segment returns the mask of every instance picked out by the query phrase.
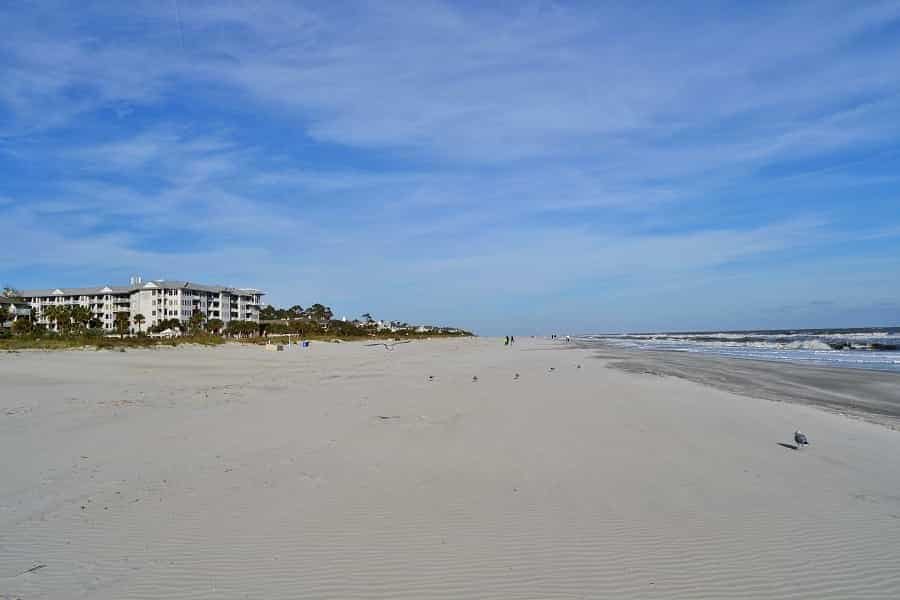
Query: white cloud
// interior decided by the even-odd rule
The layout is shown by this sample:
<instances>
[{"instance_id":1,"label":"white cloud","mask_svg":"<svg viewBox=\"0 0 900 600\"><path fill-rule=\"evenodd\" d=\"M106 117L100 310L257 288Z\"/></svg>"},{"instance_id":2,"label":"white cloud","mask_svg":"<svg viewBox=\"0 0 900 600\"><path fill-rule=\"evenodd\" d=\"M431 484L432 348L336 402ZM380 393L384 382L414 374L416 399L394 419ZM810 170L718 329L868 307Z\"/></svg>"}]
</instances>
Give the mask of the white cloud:
<instances>
[{"instance_id":1,"label":"white cloud","mask_svg":"<svg viewBox=\"0 0 900 600\"><path fill-rule=\"evenodd\" d=\"M651 22L640 11L519 7L513 12L464 11L442 3L417 3L387 8L357 7L353 20L324 8L314 14L289 2L248 6L195 3L182 7L180 22L168 5L145 11L133 38L98 41L84 36L58 41L53 30L42 36L20 32L6 43L16 60L7 72L6 98L14 110L33 123L37 117L30 100L58 101L60 114L75 114L82 107L114 100L152 101L181 77L195 77L235 86L248 95L303 116L310 134L324 141L368 147L410 147L461 160L499 161L538 156L569 156L599 149L628 133L630 149L652 147L669 132L714 125L738 117L768 123L755 136L750 128L719 131L724 141L754 144L829 125L831 108L860 94L897 92L897 51L852 53L843 49L851 39L897 17L897 7L886 3L862 9L837 3L819 3L814 11L790 6L745 18L685 21L663 11ZM80 102L64 101L66 86L88 85L93 93ZM718 143L708 147L707 156L718 156ZM814 148L819 140L811 137L806 148ZM181 48L179 30L188 38Z\"/></svg>"}]
</instances>

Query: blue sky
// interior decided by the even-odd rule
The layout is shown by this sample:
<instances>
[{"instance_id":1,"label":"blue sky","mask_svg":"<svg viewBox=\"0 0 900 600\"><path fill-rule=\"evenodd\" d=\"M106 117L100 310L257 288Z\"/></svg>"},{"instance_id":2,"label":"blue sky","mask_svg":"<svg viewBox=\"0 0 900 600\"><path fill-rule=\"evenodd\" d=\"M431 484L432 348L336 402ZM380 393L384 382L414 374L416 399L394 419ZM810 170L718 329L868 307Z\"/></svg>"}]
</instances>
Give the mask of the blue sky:
<instances>
[{"instance_id":1,"label":"blue sky","mask_svg":"<svg viewBox=\"0 0 900 600\"><path fill-rule=\"evenodd\" d=\"M0 201L0 282L24 288L125 282L133 274L264 288L276 306L323 301L350 318L368 310L378 317L462 325L483 333L881 325L900 323L900 2L566 3L395 2L391 3L6 1L0 8Z\"/></svg>"}]
</instances>

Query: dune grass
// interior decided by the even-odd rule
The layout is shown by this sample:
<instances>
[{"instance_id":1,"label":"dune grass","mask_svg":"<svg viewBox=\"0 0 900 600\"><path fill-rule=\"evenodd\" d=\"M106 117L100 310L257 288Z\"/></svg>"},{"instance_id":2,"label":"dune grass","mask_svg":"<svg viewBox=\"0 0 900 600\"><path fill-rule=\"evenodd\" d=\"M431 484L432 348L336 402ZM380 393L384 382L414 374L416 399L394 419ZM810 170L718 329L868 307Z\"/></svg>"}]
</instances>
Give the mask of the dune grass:
<instances>
[{"instance_id":1,"label":"dune grass","mask_svg":"<svg viewBox=\"0 0 900 600\"><path fill-rule=\"evenodd\" d=\"M152 338L148 336L140 336L119 338L90 335L77 335L63 336L55 335L38 337L24 336L19 336L0 339L0 350L61 350L83 348L108 349L129 348L140 348L189 344L212 346L220 345L230 340L219 336L201 334L203 335L191 335L168 339Z\"/></svg>"},{"instance_id":2,"label":"dune grass","mask_svg":"<svg viewBox=\"0 0 900 600\"><path fill-rule=\"evenodd\" d=\"M104 349L163 347L172 347L188 344L208 346L216 346L231 342L250 344L280 343L287 339L281 336L273 337L258 336L234 338L202 333L166 339L145 336L121 337L110 337L94 335L72 335L14 336L0 338L0 351L31 350ZM292 334L294 341L303 340L326 342L336 342L369 341L390 339L405 340L472 336L468 333L455 334L435 333L393 333L381 332L364 336L354 335L335 335L325 332L305 335Z\"/></svg>"}]
</instances>

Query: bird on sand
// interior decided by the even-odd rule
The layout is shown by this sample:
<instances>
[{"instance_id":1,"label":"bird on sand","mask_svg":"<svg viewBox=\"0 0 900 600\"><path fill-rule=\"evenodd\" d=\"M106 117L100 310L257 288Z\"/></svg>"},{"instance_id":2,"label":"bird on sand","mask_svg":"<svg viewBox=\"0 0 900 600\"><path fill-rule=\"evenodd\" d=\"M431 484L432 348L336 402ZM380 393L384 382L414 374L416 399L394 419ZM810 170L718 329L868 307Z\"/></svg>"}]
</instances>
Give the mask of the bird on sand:
<instances>
[{"instance_id":1,"label":"bird on sand","mask_svg":"<svg viewBox=\"0 0 900 600\"><path fill-rule=\"evenodd\" d=\"M555 371L555 367L550 367L549 370L551 372Z\"/></svg>"},{"instance_id":2,"label":"bird on sand","mask_svg":"<svg viewBox=\"0 0 900 600\"><path fill-rule=\"evenodd\" d=\"M794 440L798 448L802 448L804 446L809 444L807 436L803 433L797 429L794 434Z\"/></svg>"},{"instance_id":3,"label":"bird on sand","mask_svg":"<svg viewBox=\"0 0 900 600\"><path fill-rule=\"evenodd\" d=\"M395 346L409 343L413 340L407 340L403 341L393 342L389 344L387 343L375 343L367 344L364 346L369 347L382 346L389 351L393 351Z\"/></svg>"},{"instance_id":4,"label":"bird on sand","mask_svg":"<svg viewBox=\"0 0 900 600\"><path fill-rule=\"evenodd\" d=\"M434 377L433 375L429 375L427 378L429 382L434 381Z\"/></svg>"},{"instance_id":5,"label":"bird on sand","mask_svg":"<svg viewBox=\"0 0 900 600\"><path fill-rule=\"evenodd\" d=\"M477 376L473 376L472 379L473 382L477 382L478 381L478 377Z\"/></svg>"},{"instance_id":6,"label":"bird on sand","mask_svg":"<svg viewBox=\"0 0 900 600\"><path fill-rule=\"evenodd\" d=\"M514 380L518 380L520 378L520 374L519 373L515 373L514 378Z\"/></svg>"}]
</instances>

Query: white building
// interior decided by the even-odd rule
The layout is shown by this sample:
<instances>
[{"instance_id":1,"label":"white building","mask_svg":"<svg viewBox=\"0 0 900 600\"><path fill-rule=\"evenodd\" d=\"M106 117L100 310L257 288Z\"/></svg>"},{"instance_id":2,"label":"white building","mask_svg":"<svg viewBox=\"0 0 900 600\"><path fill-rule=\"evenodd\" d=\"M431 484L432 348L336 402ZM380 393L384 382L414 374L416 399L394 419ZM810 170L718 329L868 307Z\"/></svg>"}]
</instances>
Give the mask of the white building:
<instances>
[{"instance_id":1,"label":"white building","mask_svg":"<svg viewBox=\"0 0 900 600\"><path fill-rule=\"evenodd\" d=\"M135 315L141 314L145 318L139 329L145 330L164 320L177 319L185 322L189 320L196 309L208 319L219 319L226 324L230 321L259 321L260 301L265 292L250 288L235 288L182 281L155 280L144 283L140 278L133 278L129 286L107 286L96 288L60 288L45 290L24 290L20 295L31 305L34 321L53 327L45 315L46 308L53 305L84 306L90 309L94 317L102 323L103 329L114 330L116 313L128 312L131 331L137 331L138 327L134 322Z\"/></svg>"}]
</instances>

